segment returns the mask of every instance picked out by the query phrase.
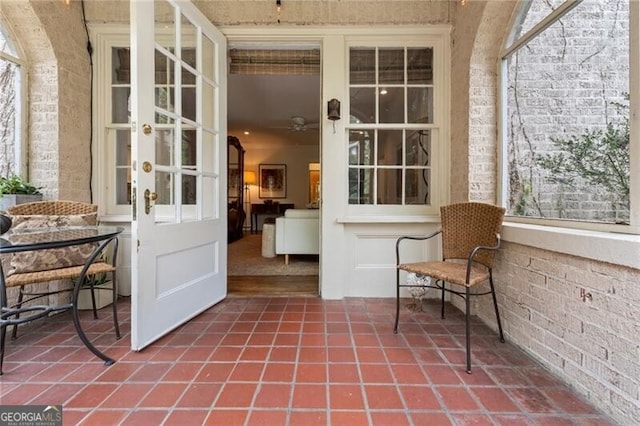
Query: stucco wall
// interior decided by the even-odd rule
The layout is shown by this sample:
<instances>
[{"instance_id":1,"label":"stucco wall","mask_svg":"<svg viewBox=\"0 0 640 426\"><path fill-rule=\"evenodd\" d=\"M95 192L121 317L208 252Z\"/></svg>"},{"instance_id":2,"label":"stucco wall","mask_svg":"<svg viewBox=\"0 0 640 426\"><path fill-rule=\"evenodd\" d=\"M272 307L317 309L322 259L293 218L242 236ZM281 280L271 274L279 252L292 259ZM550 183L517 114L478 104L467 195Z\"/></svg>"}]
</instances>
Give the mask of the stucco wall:
<instances>
[{"instance_id":1,"label":"stucco wall","mask_svg":"<svg viewBox=\"0 0 640 426\"><path fill-rule=\"evenodd\" d=\"M283 0L280 15L277 15L275 1L255 0L197 0L192 2L216 25L326 25L401 24L425 24L448 23L455 7L455 2L445 1L399 0L331 0L327 1L309 0ZM86 2L87 19L93 22L129 22L129 0L120 0L110 1L106 0L97 2Z\"/></svg>"}]
</instances>

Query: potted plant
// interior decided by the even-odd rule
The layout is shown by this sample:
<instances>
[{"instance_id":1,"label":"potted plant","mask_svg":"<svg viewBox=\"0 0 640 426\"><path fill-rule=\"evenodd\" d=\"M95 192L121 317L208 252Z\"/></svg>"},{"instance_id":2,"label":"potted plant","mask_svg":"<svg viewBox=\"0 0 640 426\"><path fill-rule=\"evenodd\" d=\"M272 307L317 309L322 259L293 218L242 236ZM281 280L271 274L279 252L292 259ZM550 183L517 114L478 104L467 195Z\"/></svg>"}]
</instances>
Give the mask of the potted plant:
<instances>
[{"instance_id":1,"label":"potted plant","mask_svg":"<svg viewBox=\"0 0 640 426\"><path fill-rule=\"evenodd\" d=\"M42 194L40 191L41 188L33 185L21 177L15 174L11 174L9 177L0 176L0 211L4 211L13 205L20 204L42 200Z\"/></svg>"}]
</instances>

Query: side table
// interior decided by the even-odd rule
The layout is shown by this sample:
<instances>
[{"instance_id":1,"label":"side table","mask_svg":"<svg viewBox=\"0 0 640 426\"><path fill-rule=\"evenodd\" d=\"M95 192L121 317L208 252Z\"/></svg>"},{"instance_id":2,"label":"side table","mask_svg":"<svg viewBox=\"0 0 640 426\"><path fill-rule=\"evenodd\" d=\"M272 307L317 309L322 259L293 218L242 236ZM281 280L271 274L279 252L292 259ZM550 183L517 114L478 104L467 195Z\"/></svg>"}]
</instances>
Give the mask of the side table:
<instances>
[{"instance_id":1,"label":"side table","mask_svg":"<svg viewBox=\"0 0 640 426\"><path fill-rule=\"evenodd\" d=\"M250 233L258 232L259 223L258 219L260 215L282 215L288 209L293 209L295 204L289 203L278 203L266 204L262 203L260 204L251 204L250 219Z\"/></svg>"}]
</instances>

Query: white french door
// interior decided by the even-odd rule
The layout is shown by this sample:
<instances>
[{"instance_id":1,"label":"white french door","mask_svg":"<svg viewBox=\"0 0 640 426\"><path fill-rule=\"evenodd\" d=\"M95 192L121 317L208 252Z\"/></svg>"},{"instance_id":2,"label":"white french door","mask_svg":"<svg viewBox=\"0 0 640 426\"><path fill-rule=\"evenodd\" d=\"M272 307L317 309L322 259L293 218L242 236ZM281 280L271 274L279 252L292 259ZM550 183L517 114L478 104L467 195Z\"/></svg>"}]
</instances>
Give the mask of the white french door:
<instances>
[{"instance_id":1,"label":"white french door","mask_svg":"<svg viewBox=\"0 0 640 426\"><path fill-rule=\"evenodd\" d=\"M157 0L153 1L131 1L131 44L132 94L131 99L132 121L132 261L132 350L139 350L226 297L227 222L226 193L226 39L189 1Z\"/></svg>"}]
</instances>

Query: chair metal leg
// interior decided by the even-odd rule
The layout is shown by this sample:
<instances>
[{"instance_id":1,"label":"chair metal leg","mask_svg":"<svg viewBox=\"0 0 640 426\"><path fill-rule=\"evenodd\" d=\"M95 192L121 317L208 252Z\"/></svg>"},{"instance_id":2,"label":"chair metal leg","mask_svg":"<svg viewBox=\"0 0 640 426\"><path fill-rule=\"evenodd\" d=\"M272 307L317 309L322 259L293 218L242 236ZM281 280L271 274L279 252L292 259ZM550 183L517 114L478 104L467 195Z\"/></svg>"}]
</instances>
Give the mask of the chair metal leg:
<instances>
[{"instance_id":1,"label":"chair metal leg","mask_svg":"<svg viewBox=\"0 0 640 426\"><path fill-rule=\"evenodd\" d=\"M16 305L16 308L19 309L22 307L22 303L24 294L24 286L20 286L18 293L18 297ZM14 340L17 338L18 324L14 324L13 326L12 335L12 340ZM17 319L19 318L19 313L15 315L16 320Z\"/></svg>"},{"instance_id":2,"label":"chair metal leg","mask_svg":"<svg viewBox=\"0 0 640 426\"><path fill-rule=\"evenodd\" d=\"M495 310L498 327L499 331L500 340L503 344L505 341L499 313L497 299L496 295L491 271L490 272L489 281L491 289L491 293L493 298L493 302Z\"/></svg>"},{"instance_id":3,"label":"chair metal leg","mask_svg":"<svg viewBox=\"0 0 640 426\"><path fill-rule=\"evenodd\" d=\"M467 373L471 375L471 354L470 331L470 287L466 285L466 295L465 299L466 311L466 351Z\"/></svg>"},{"instance_id":4,"label":"chair metal leg","mask_svg":"<svg viewBox=\"0 0 640 426\"><path fill-rule=\"evenodd\" d=\"M117 314L117 299L118 295L117 290L116 273L114 270L112 273L112 302L113 318L116 335L119 340L121 336L120 333L119 324Z\"/></svg>"},{"instance_id":5,"label":"chair metal leg","mask_svg":"<svg viewBox=\"0 0 640 426\"><path fill-rule=\"evenodd\" d=\"M400 287L399 280L400 272L398 268L396 268L396 313L394 329L394 334L398 333L399 320L400 302Z\"/></svg>"},{"instance_id":6,"label":"chair metal leg","mask_svg":"<svg viewBox=\"0 0 640 426\"><path fill-rule=\"evenodd\" d=\"M3 373L3 362L5 349L6 331L6 324L1 326L0 327L0 377Z\"/></svg>"},{"instance_id":7,"label":"chair metal leg","mask_svg":"<svg viewBox=\"0 0 640 426\"><path fill-rule=\"evenodd\" d=\"M91 295L92 306L94 319L98 320L97 308L95 294L95 286L94 288L95 281L95 277L90 277L89 279L85 279L85 282L88 282L89 284Z\"/></svg>"},{"instance_id":8,"label":"chair metal leg","mask_svg":"<svg viewBox=\"0 0 640 426\"><path fill-rule=\"evenodd\" d=\"M446 283L445 281L441 281L442 283L442 287L441 294L442 292L441 301L441 319L444 319L445 317L445 289Z\"/></svg>"}]
</instances>

